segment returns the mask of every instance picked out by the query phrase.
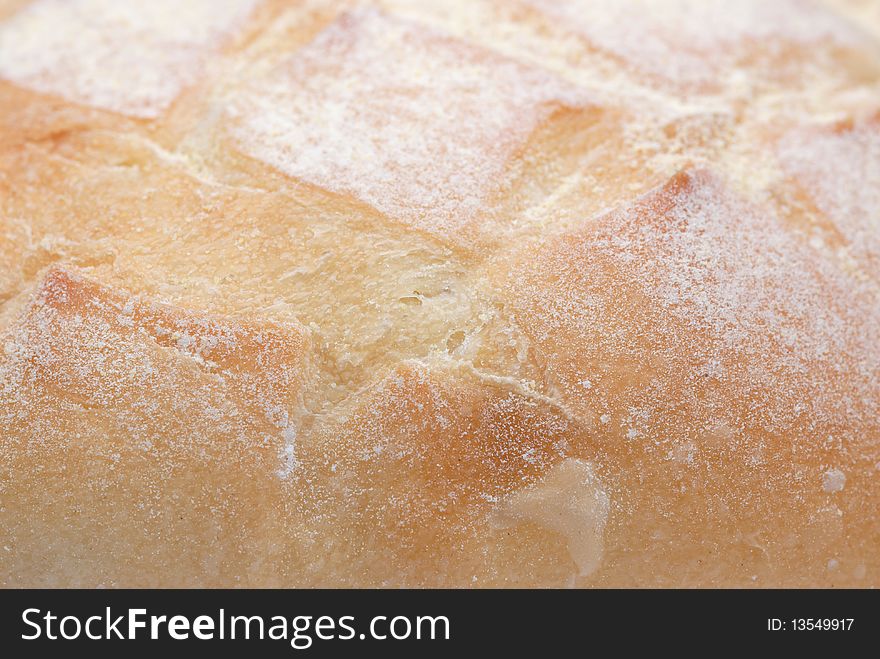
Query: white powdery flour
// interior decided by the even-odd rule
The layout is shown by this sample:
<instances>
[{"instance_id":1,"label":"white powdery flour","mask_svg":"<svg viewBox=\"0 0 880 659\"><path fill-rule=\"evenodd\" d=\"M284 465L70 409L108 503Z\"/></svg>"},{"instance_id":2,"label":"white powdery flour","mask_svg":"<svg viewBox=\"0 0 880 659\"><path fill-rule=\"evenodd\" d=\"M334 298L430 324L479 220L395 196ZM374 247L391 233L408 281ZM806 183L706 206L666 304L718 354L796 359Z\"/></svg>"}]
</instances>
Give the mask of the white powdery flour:
<instances>
[{"instance_id":1,"label":"white powdery flour","mask_svg":"<svg viewBox=\"0 0 880 659\"><path fill-rule=\"evenodd\" d=\"M228 110L240 150L288 174L337 193L349 194L400 221L438 234L453 233L483 208L488 194L497 186L510 157L544 119L560 107L589 105L585 95L546 71L523 64L418 25L368 10L345 14L305 48L293 54L264 79L258 81Z\"/></svg>"},{"instance_id":2,"label":"white powdery flour","mask_svg":"<svg viewBox=\"0 0 880 659\"><path fill-rule=\"evenodd\" d=\"M37 0L0 25L0 77L39 92L58 95L72 101L136 117L152 118L160 115L185 87L196 81L207 56L222 44L224 38L242 24L256 4L256 0L149 0Z\"/></svg>"}]
</instances>

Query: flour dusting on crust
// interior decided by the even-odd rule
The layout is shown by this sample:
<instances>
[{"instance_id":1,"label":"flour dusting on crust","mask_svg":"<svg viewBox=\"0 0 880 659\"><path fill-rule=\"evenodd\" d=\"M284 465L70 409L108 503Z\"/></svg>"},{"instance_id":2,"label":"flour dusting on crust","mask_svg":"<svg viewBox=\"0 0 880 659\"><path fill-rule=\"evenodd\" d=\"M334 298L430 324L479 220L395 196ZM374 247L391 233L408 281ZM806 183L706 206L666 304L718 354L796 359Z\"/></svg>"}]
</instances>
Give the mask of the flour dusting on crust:
<instances>
[{"instance_id":1,"label":"flour dusting on crust","mask_svg":"<svg viewBox=\"0 0 880 659\"><path fill-rule=\"evenodd\" d=\"M0 26L0 77L40 92L59 95L73 101L136 117L151 118L159 116L175 99L184 88L196 82L207 56L216 51L226 37L241 25L258 0L148 0L36 0Z\"/></svg>"},{"instance_id":2,"label":"flour dusting on crust","mask_svg":"<svg viewBox=\"0 0 880 659\"><path fill-rule=\"evenodd\" d=\"M453 233L485 207L488 195L501 185L506 163L535 129L557 109L590 105L588 96L549 73L413 23L372 11L359 11L343 15L303 49L296 52L234 104L231 111L239 148L293 176L335 192L349 193L395 219L438 233Z\"/></svg>"}]
</instances>

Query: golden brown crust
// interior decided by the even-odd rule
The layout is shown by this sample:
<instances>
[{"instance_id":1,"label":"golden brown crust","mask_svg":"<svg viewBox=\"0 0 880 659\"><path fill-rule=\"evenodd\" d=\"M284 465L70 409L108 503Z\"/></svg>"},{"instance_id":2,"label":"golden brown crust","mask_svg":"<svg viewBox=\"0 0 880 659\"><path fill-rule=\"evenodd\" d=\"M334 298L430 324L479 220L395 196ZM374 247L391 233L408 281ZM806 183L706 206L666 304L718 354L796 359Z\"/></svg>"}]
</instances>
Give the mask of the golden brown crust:
<instances>
[{"instance_id":1,"label":"golden brown crust","mask_svg":"<svg viewBox=\"0 0 880 659\"><path fill-rule=\"evenodd\" d=\"M296 457L286 449L295 434L289 413L305 374L306 337L299 327L256 324L165 307L110 290L69 271L54 268L46 274L20 319L7 328L0 371L3 376L3 510L0 519L4 539L16 549L4 567L4 585L206 585L262 583L272 575L260 571L265 551L270 553L282 503L280 472L290 468ZM71 559L77 568L65 573Z\"/></svg>"},{"instance_id":2,"label":"golden brown crust","mask_svg":"<svg viewBox=\"0 0 880 659\"><path fill-rule=\"evenodd\" d=\"M7 586L875 586L880 584L880 245L879 22L860 0L762 2L599 0L289 2L246 0L141 3L113 0L0 2L0 584ZM58 37L57 24L80 26L77 42Z\"/></svg>"}]
</instances>

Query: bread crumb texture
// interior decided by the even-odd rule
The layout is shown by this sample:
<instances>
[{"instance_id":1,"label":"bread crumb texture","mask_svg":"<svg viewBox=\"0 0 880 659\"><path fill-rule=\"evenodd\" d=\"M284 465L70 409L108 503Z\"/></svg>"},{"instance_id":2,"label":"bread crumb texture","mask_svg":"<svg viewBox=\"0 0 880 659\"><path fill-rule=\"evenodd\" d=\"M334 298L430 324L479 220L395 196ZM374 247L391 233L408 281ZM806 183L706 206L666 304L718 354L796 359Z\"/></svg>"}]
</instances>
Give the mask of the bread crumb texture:
<instances>
[{"instance_id":1,"label":"bread crumb texture","mask_svg":"<svg viewBox=\"0 0 880 659\"><path fill-rule=\"evenodd\" d=\"M553 0L210 1L6 0L0 14L0 586L763 587L880 587L880 11L866 0Z\"/></svg>"}]
</instances>

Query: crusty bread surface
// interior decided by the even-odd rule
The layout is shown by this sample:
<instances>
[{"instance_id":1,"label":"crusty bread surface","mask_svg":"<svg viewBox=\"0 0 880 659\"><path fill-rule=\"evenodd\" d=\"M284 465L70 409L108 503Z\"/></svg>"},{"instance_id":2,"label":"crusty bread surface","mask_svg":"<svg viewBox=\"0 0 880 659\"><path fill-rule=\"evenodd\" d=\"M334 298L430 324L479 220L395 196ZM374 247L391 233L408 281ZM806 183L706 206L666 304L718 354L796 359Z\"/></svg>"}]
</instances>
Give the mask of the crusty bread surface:
<instances>
[{"instance_id":1,"label":"crusty bread surface","mask_svg":"<svg viewBox=\"0 0 880 659\"><path fill-rule=\"evenodd\" d=\"M373 0L0 0L0 585L7 587L512 587L877 587L880 579L880 4L871 0Z\"/></svg>"}]
</instances>

